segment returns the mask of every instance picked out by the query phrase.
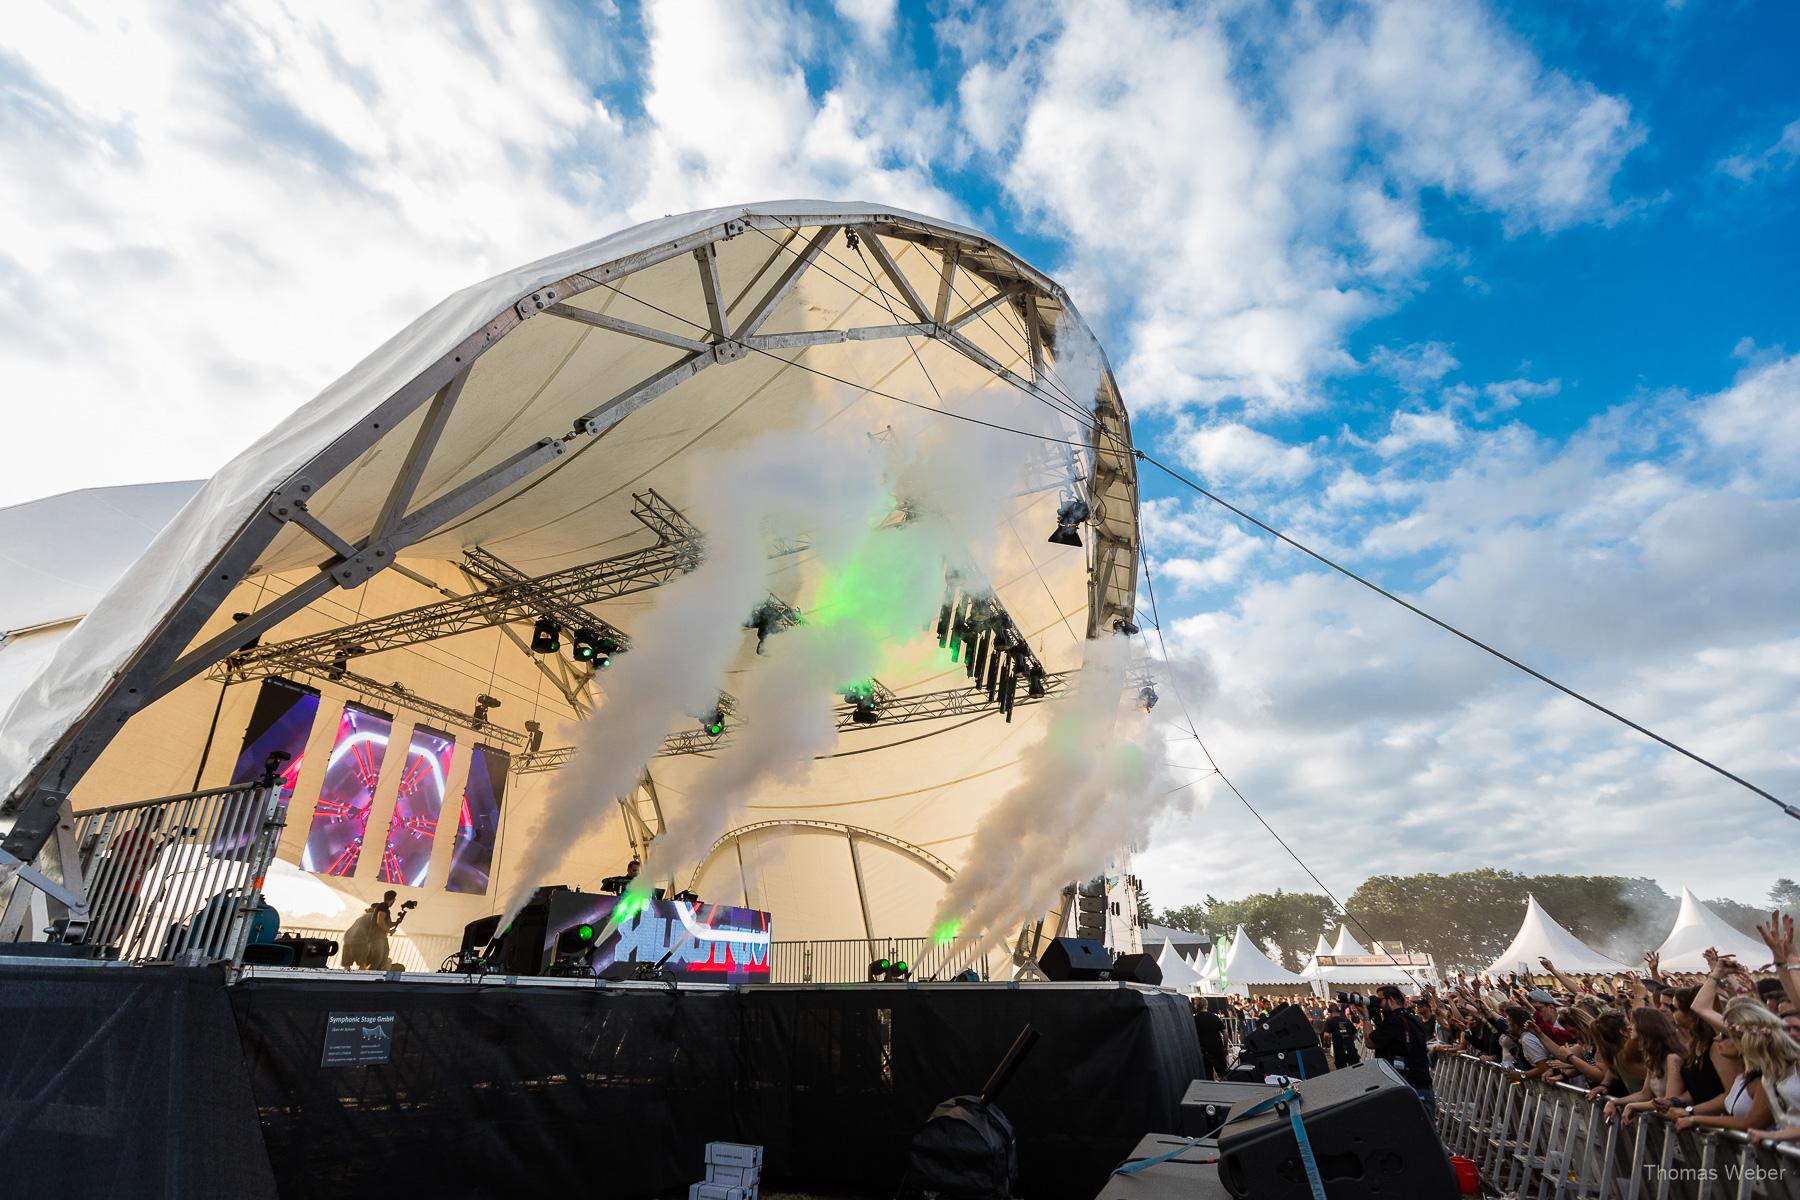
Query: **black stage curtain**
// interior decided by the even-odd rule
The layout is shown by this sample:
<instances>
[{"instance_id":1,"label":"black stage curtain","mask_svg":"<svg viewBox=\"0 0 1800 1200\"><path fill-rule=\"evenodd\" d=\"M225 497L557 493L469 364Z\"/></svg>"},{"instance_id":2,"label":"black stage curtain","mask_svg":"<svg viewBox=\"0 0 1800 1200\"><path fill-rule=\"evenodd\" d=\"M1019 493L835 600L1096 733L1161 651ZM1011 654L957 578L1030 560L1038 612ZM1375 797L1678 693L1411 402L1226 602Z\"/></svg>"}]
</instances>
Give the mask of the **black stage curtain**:
<instances>
[{"instance_id":1,"label":"black stage curtain","mask_svg":"<svg viewBox=\"0 0 1800 1200\"><path fill-rule=\"evenodd\" d=\"M16 959L0 969L0 1165L8 1194L21 1197L216 1198L223 1200L273 1200L276 1192L221 971L182 968L29 964Z\"/></svg>"}]
</instances>

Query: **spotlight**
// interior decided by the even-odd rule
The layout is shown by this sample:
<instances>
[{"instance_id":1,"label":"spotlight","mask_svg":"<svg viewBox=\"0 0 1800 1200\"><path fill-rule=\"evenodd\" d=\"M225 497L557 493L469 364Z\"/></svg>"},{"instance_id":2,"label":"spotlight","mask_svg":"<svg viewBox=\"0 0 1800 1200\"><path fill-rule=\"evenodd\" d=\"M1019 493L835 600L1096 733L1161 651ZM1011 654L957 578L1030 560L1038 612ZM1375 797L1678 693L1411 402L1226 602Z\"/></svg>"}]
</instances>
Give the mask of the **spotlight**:
<instances>
[{"instance_id":1,"label":"spotlight","mask_svg":"<svg viewBox=\"0 0 1800 1200\"><path fill-rule=\"evenodd\" d=\"M894 960L890 965L887 975L887 980L891 982L901 981L907 978L910 973L910 966L903 960Z\"/></svg>"},{"instance_id":2,"label":"spotlight","mask_svg":"<svg viewBox=\"0 0 1800 1200\"><path fill-rule=\"evenodd\" d=\"M530 645L533 652L540 654L551 654L560 650L560 624L548 617L542 617L536 621Z\"/></svg>"},{"instance_id":3,"label":"spotlight","mask_svg":"<svg viewBox=\"0 0 1800 1200\"><path fill-rule=\"evenodd\" d=\"M1140 711L1147 714L1155 707L1160 697L1152 685L1146 684L1139 690L1138 701Z\"/></svg>"},{"instance_id":4,"label":"spotlight","mask_svg":"<svg viewBox=\"0 0 1800 1200\"><path fill-rule=\"evenodd\" d=\"M910 972L910 965L903 960L893 960L883 957L872 961L869 967L868 978L870 982L897 982L905 980Z\"/></svg>"},{"instance_id":5,"label":"spotlight","mask_svg":"<svg viewBox=\"0 0 1800 1200\"><path fill-rule=\"evenodd\" d=\"M1040 666L1033 666L1029 671L1027 678L1028 690L1028 695L1033 698L1043 698L1046 694L1047 689L1044 671Z\"/></svg>"},{"instance_id":6,"label":"spotlight","mask_svg":"<svg viewBox=\"0 0 1800 1200\"><path fill-rule=\"evenodd\" d=\"M334 682L339 681L343 678L347 670L347 660L341 652L330 662L330 668L327 673L327 678Z\"/></svg>"},{"instance_id":7,"label":"spotlight","mask_svg":"<svg viewBox=\"0 0 1800 1200\"><path fill-rule=\"evenodd\" d=\"M595 643L597 654L594 661L597 668L603 669L609 666L613 655L619 652L620 644L615 638L601 636Z\"/></svg>"},{"instance_id":8,"label":"spotlight","mask_svg":"<svg viewBox=\"0 0 1800 1200\"><path fill-rule=\"evenodd\" d=\"M1113 622L1113 629L1116 633L1126 636L1135 636L1139 634L1140 628L1134 621L1127 617L1120 617Z\"/></svg>"},{"instance_id":9,"label":"spotlight","mask_svg":"<svg viewBox=\"0 0 1800 1200\"><path fill-rule=\"evenodd\" d=\"M782 629L781 614L774 605L765 602L758 605L744 624L744 628L753 629L756 634L756 653L760 655L765 653L765 645L768 638Z\"/></svg>"},{"instance_id":10,"label":"spotlight","mask_svg":"<svg viewBox=\"0 0 1800 1200\"><path fill-rule=\"evenodd\" d=\"M523 723L528 735L527 753L536 754L542 749L543 731L540 723L534 720L527 720Z\"/></svg>"},{"instance_id":11,"label":"spotlight","mask_svg":"<svg viewBox=\"0 0 1800 1200\"><path fill-rule=\"evenodd\" d=\"M1082 500L1076 498L1062 502L1056 517L1056 528L1047 540L1052 544L1077 547L1083 546L1078 527L1087 520L1090 514L1089 506Z\"/></svg>"},{"instance_id":12,"label":"spotlight","mask_svg":"<svg viewBox=\"0 0 1800 1200\"><path fill-rule=\"evenodd\" d=\"M702 725L708 735L715 738L721 736L726 726L726 716L722 706L716 706L708 716L702 721Z\"/></svg>"},{"instance_id":13,"label":"spotlight","mask_svg":"<svg viewBox=\"0 0 1800 1200\"><path fill-rule=\"evenodd\" d=\"M574 633L571 648L572 656L576 662L592 662L598 667L605 667L610 660L601 647L602 637L590 627L583 626Z\"/></svg>"},{"instance_id":14,"label":"spotlight","mask_svg":"<svg viewBox=\"0 0 1800 1200\"><path fill-rule=\"evenodd\" d=\"M488 715L492 710L501 706L501 701L487 694L481 694L476 697L476 704L472 715L474 723L478 725L486 722Z\"/></svg>"},{"instance_id":15,"label":"spotlight","mask_svg":"<svg viewBox=\"0 0 1800 1200\"><path fill-rule=\"evenodd\" d=\"M883 958L879 958L871 962L868 971L868 981L875 982L884 979L891 966L890 960Z\"/></svg>"},{"instance_id":16,"label":"spotlight","mask_svg":"<svg viewBox=\"0 0 1800 1200\"><path fill-rule=\"evenodd\" d=\"M876 707L872 683L863 683L848 689L844 694L844 700L854 706L851 718L855 724L870 725L879 722L879 713Z\"/></svg>"}]
</instances>

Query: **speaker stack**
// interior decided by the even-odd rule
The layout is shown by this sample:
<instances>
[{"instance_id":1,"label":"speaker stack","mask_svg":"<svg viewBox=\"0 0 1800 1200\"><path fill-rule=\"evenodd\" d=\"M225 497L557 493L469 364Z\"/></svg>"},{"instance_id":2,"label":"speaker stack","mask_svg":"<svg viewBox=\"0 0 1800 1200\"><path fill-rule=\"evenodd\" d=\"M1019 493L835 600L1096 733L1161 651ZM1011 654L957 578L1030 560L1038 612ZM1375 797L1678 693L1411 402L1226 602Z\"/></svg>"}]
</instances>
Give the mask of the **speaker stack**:
<instances>
[{"instance_id":1,"label":"speaker stack","mask_svg":"<svg viewBox=\"0 0 1800 1200\"><path fill-rule=\"evenodd\" d=\"M1257 1081L1274 1074L1295 1079L1308 1079L1327 1073L1327 1062L1317 1034L1303 1010L1297 1006L1284 1004L1277 1007L1266 1016L1246 1021L1242 1028L1239 1070L1233 1073L1234 1078L1241 1075Z\"/></svg>"},{"instance_id":2,"label":"speaker stack","mask_svg":"<svg viewBox=\"0 0 1800 1200\"><path fill-rule=\"evenodd\" d=\"M1180 1103L1177 1116L1177 1132L1187 1137L1212 1137L1227 1120L1233 1111L1242 1111L1279 1093L1280 1087L1259 1082L1243 1082L1196 1080L1190 1084Z\"/></svg>"},{"instance_id":3,"label":"speaker stack","mask_svg":"<svg viewBox=\"0 0 1800 1200\"><path fill-rule=\"evenodd\" d=\"M1061 982L1084 982L1107 981L1113 978L1114 963L1110 954L1100 941L1091 939L1056 938L1040 957L1039 966L1049 980Z\"/></svg>"},{"instance_id":4,"label":"speaker stack","mask_svg":"<svg viewBox=\"0 0 1800 1200\"><path fill-rule=\"evenodd\" d=\"M1328 1200L1451 1200L1461 1193L1448 1156L1415 1092L1384 1062L1374 1061L1293 1083L1308 1143ZM1282 1090L1200 1082L1190 1088L1182 1108L1182 1120L1191 1121L1209 1103L1238 1115L1209 1135L1152 1134L1144 1139L1122 1166L1179 1150L1173 1157L1131 1173L1110 1176L1098 1200L1313 1200L1292 1122L1292 1111L1285 1103L1250 1117L1241 1115Z\"/></svg>"},{"instance_id":5,"label":"speaker stack","mask_svg":"<svg viewBox=\"0 0 1800 1200\"><path fill-rule=\"evenodd\" d=\"M1144 953L1122 955L1114 962L1112 979L1152 986L1161 986L1163 974L1156 956Z\"/></svg>"}]
</instances>

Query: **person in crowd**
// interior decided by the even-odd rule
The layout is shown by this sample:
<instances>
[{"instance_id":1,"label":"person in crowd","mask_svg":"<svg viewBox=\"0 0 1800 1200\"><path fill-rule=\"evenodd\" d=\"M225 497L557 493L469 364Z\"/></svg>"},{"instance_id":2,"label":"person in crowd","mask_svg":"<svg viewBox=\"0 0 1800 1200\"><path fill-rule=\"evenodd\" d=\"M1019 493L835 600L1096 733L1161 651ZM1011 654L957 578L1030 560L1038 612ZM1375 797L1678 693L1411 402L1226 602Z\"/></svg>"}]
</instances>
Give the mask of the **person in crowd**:
<instances>
[{"instance_id":1,"label":"person in crowd","mask_svg":"<svg viewBox=\"0 0 1800 1200\"><path fill-rule=\"evenodd\" d=\"M1195 1026L1207 1079L1222 1080L1227 1072L1227 1059L1225 1043L1226 1026L1223 1020L1207 1004L1205 999L1197 997L1192 1000Z\"/></svg>"},{"instance_id":2,"label":"person in crowd","mask_svg":"<svg viewBox=\"0 0 1800 1200\"><path fill-rule=\"evenodd\" d=\"M1690 1104L1703 1104L1728 1091L1741 1071L1741 1057L1734 1042L1728 1045L1721 1044L1721 1031L1697 1015L1694 1008L1700 989L1694 986L1684 986L1675 990L1677 1008L1675 1020L1688 1046L1689 1054L1683 1065L1683 1090ZM1730 1042L1729 1031L1723 1031L1724 1040Z\"/></svg>"},{"instance_id":3,"label":"person in crowd","mask_svg":"<svg viewBox=\"0 0 1800 1200\"><path fill-rule=\"evenodd\" d=\"M1705 1104L1683 1106L1676 1115L1677 1129L1702 1128L1734 1129L1780 1141L1800 1135L1800 1044L1788 1036L1783 1022L1758 1001L1740 996L1729 1003L1720 1018L1723 1035L1734 1041L1742 1059L1743 1070L1727 1093Z\"/></svg>"},{"instance_id":4,"label":"person in crowd","mask_svg":"<svg viewBox=\"0 0 1800 1200\"><path fill-rule=\"evenodd\" d=\"M1345 1004L1342 1008L1326 1019L1323 1026L1323 1039L1332 1051L1333 1069L1341 1069L1360 1064L1361 1058L1358 1047L1358 1036L1362 1021L1362 1008L1354 1004Z\"/></svg>"},{"instance_id":5,"label":"person in crowd","mask_svg":"<svg viewBox=\"0 0 1800 1200\"><path fill-rule=\"evenodd\" d=\"M1365 1019L1363 1026L1364 1041L1377 1058L1388 1062L1415 1091L1434 1122L1436 1117L1436 1102L1429 1062L1428 1035L1424 1027L1408 1008L1405 996L1396 985L1384 985L1376 990L1382 1014L1379 1025Z\"/></svg>"},{"instance_id":6,"label":"person in crowd","mask_svg":"<svg viewBox=\"0 0 1800 1200\"><path fill-rule=\"evenodd\" d=\"M1628 1125L1635 1113L1656 1108L1659 1099L1672 1104L1682 1093L1682 1066L1687 1056L1687 1048L1671 1018L1659 1008L1643 1006L1633 1010L1630 1017L1631 1034L1645 1065L1644 1083L1639 1089L1625 1096L1606 1100L1603 1116L1608 1122L1618 1119L1622 1125Z\"/></svg>"}]
</instances>

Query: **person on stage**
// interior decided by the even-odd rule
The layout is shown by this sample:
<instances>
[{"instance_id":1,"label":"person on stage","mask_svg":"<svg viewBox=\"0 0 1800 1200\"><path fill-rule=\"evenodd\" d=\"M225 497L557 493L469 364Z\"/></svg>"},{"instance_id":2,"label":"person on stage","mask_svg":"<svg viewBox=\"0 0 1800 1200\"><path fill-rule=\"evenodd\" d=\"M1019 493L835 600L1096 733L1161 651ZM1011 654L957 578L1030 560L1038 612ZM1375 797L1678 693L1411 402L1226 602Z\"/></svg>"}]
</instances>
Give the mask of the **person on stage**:
<instances>
[{"instance_id":1,"label":"person on stage","mask_svg":"<svg viewBox=\"0 0 1800 1200\"><path fill-rule=\"evenodd\" d=\"M1196 1029L1207 1079L1223 1080L1227 1070L1227 1058L1225 1046L1225 1025L1221 1018L1208 1007L1205 999L1196 996L1192 1001Z\"/></svg>"},{"instance_id":2,"label":"person on stage","mask_svg":"<svg viewBox=\"0 0 1800 1200\"><path fill-rule=\"evenodd\" d=\"M383 900L370 906L345 932L340 964L346 969L363 969L388 970L393 968L389 955L389 937L399 926L416 901L405 901L398 916L393 914L397 893L391 889L385 892Z\"/></svg>"}]
</instances>

